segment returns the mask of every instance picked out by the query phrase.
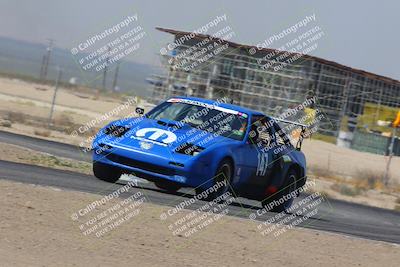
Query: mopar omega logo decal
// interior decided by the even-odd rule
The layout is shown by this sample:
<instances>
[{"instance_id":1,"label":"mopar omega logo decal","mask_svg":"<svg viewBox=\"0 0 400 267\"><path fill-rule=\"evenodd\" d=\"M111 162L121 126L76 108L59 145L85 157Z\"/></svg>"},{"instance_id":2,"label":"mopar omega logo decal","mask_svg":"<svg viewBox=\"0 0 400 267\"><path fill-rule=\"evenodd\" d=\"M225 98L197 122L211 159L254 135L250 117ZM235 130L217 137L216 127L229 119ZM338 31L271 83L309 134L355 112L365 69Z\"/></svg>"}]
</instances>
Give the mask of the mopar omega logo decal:
<instances>
[{"instance_id":1,"label":"mopar omega logo decal","mask_svg":"<svg viewBox=\"0 0 400 267\"><path fill-rule=\"evenodd\" d=\"M152 133L151 135L147 137L147 139L164 143L166 144L174 142L177 138L177 136L172 132L165 130L157 128L144 128L137 131L136 134L137 137L145 137L147 133Z\"/></svg>"}]
</instances>

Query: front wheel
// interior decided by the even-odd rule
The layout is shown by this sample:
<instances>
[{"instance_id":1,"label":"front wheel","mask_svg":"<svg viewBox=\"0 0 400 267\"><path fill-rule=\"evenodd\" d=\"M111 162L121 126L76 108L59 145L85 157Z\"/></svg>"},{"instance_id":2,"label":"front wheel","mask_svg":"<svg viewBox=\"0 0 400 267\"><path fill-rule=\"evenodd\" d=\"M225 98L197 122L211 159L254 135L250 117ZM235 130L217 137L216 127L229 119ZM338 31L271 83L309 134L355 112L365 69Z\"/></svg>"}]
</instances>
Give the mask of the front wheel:
<instances>
[{"instance_id":1,"label":"front wheel","mask_svg":"<svg viewBox=\"0 0 400 267\"><path fill-rule=\"evenodd\" d=\"M121 170L115 167L97 162L93 162L93 172L95 176L99 179L107 182L114 183L120 178L121 174Z\"/></svg>"},{"instance_id":2,"label":"front wheel","mask_svg":"<svg viewBox=\"0 0 400 267\"><path fill-rule=\"evenodd\" d=\"M219 166L213 179L214 180L213 187L214 185L216 190L215 190L211 192L211 188L207 189L197 188L195 190L197 195L201 194L206 191L209 190L209 191L207 195L204 199L204 200L209 201L211 201L215 199L229 191L230 183L232 179L233 172L233 168L229 160L223 160L219 165Z\"/></svg>"},{"instance_id":3,"label":"front wheel","mask_svg":"<svg viewBox=\"0 0 400 267\"><path fill-rule=\"evenodd\" d=\"M295 193L296 189L297 173L293 170L289 170L286 179L285 183L282 189L269 198L262 201L262 206L269 211L276 212L288 212L289 208L292 206L294 199L297 195Z\"/></svg>"}]
</instances>

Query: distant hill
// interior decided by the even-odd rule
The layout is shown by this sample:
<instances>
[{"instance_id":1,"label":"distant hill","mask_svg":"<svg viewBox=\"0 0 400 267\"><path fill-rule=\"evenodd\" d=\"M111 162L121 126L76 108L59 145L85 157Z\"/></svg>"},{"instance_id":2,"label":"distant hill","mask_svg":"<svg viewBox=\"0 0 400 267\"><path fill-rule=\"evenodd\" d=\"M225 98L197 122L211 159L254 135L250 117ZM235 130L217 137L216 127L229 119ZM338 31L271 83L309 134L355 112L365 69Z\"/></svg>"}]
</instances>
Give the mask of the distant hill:
<instances>
[{"instance_id":1,"label":"distant hill","mask_svg":"<svg viewBox=\"0 0 400 267\"><path fill-rule=\"evenodd\" d=\"M0 72L21 74L35 77L39 77L42 58L46 50L46 46L42 44L33 43L11 39L10 38L0 37ZM47 78L55 80L57 76L57 71L56 66L60 66L63 70L63 81L67 81L72 77L77 77L77 82L83 84L94 86L101 87L102 83L102 72L93 72L83 71L76 63L72 55L68 50L55 47L53 50L50 61L49 70ZM156 67L124 60L121 60L118 77L118 85L122 91L130 91L142 96L146 96L150 95L149 88L151 88L145 81L146 78L155 73L160 73L161 70ZM107 75L107 87L111 88L114 75L115 65L112 65Z\"/></svg>"}]
</instances>

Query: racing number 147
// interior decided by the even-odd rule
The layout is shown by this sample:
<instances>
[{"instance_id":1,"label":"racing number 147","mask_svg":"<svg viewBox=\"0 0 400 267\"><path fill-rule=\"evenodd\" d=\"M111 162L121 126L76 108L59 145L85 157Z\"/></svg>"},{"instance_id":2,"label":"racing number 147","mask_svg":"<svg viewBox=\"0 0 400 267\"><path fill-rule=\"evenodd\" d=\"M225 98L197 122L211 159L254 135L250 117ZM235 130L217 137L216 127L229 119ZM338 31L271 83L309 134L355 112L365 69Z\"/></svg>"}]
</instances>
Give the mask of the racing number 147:
<instances>
[{"instance_id":1,"label":"racing number 147","mask_svg":"<svg viewBox=\"0 0 400 267\"><path fill-rule=\"evenodd\" d=\"M266 173L268 166L268 153L258 153L258 162L256 174L258 176L264 176Z\"/></svg>"}]
</instances>

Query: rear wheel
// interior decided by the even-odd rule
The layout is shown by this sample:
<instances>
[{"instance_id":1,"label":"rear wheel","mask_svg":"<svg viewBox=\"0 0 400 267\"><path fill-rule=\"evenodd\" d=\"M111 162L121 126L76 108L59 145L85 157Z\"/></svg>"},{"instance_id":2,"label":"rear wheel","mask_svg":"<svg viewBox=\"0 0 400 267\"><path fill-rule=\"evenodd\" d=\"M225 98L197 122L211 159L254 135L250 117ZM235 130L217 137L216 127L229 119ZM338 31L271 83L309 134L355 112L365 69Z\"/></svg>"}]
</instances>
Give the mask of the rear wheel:
<instances>
[{"instance_id":1,"label":"rear wheel","mask_svg":"<svg viewBox=\"0 0 400 267\"><path fill-rule=\"evenodd\" d=\"M181 187L180 185L172 182L166 181L157 181L155 182L154 182L157 187L166 191L169 192L173 193L178 191Z\"/></svg>"},{"instance_id":2,"label":"rear wheel","mask_svg":"<svg viewBox=\"0 0 400 267\"><path fill-rule=\"evenodd\" d=\"M95 176L99 179L107 182L114 183L119 179L122 173L121 170L115 167L108 165L96 162L93 162L93 172Z\"/></svg>"},{"instance_id":3,"label":"rear wheel","mask_svg":"<svg viewBox=\"0 0 400 267\"><path fill-rule=\"evenodd\" d=\"M294 170L289 170L289 171L286 178L285 184L281 190L274 195L265 200L262 201L262 206L266 208L270 211L277 212L284 212L282 211L288 212L289 209L293 203L294 199L297 196L292 196L292 193L295 192L296 188L297 174Z\"/></svg>"},{"instance_id":4,"label":"rear wheel","mask_svg":"<svg viewBox=\"0 0 400 267\"><path fill-rule=\"evenodd\" d=\"M233 168L229 160L223 160L220 164L218 168L214 177L214 186L216 186L216 191L214 191L208 194L204 200L210 201L215 199L227 192L229 191L230 184L233 173ZM208 189L196 188L196 195L198 195L202 193Z\"/></svg>"}]
</instances>

